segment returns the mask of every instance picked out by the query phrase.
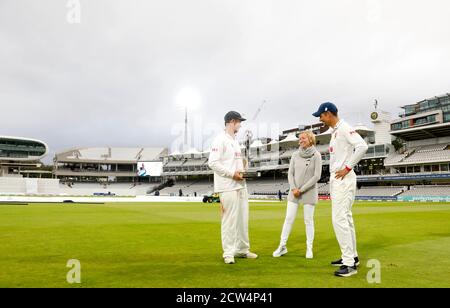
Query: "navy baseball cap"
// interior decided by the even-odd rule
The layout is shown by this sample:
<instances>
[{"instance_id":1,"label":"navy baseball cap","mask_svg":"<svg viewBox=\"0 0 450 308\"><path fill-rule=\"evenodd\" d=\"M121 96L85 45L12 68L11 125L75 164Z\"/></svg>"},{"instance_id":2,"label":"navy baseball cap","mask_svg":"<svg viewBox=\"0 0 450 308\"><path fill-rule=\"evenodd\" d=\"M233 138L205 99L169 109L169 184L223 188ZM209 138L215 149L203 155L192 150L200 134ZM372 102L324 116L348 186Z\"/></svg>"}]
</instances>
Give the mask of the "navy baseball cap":
<instances>
[{"instance_id":1,"label":"navy baseball cap","mask_svg":"<svg viewBox=\"0 0 450 308\"><path fill-rule=\"evenodd\" d=\"M232 120L246 121L246 119L241 116L241 114L235 111L231 111L227 113L224 118L225 122L225 123L229 123Z\"/></svg>"},{"instance_id":2,"label":"navy baseball cap","mask_svg":"<svg viewBox=\"0 0 450 308\"><path fill-rule=\"evenodd\" d=\"M338 111L337 106L330 102L324 102L326 103L322 103L319 108L318 111L312 114L315 117L320 117L321 114L328 111L337 113Z\"/></svg>"}]
</instances>

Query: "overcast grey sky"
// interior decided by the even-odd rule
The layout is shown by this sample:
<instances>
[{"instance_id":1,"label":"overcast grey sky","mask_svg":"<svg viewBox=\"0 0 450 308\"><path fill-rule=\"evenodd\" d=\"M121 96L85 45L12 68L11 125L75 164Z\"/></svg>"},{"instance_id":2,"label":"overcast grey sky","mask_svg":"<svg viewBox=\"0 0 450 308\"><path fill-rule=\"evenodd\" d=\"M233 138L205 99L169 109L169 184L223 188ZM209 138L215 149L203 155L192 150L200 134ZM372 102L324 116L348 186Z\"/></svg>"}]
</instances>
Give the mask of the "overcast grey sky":
<instances>
[{"instance_id":1,"label":"overcast grey sky","mask_svg":"<svg viewBox=\"0 0 450 308\"><path fill-rule=\"evenodd\" d=\"M401 106L450 91L450 3L446 0L417 1L413 0L317 0L313 1L291 0L270 1L266 0L81 0L81 23L68 23L68 0L0 0L0 94L1 112L0 135L14 135L42 139L50 145L52 152L79 146L169 146L181 131L184 114L175 101L182 88L189 87L197 91L202 102L190 118L209 136L221 125L225 111L236 109L251 118L263 100L268 101L257 120L267 126L285 129L314 122L311 114L322 101L333 101L351 123L362 121L366 123L375 97L382 108L397 114ZM200 143L208 142L208 136L204 137Z\"/></svg>"}]
</instances>

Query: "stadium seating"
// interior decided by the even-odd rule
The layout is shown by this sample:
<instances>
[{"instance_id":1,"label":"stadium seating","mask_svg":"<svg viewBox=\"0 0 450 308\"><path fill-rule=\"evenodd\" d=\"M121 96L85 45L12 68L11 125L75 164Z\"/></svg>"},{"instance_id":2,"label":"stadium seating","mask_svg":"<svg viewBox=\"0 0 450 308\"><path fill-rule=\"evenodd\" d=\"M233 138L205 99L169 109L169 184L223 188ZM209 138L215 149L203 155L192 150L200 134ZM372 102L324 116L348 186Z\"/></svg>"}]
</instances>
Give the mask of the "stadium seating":
<instances>
[{"instance_id":1,"label":"stadium seating","mask_svg":"<svg viewBox=\"0 0 450 308\"><path fill-rule=\"evenodd\" d=\"M298 150L296 149L290 149L280 154L280 158L283 159L290 159L294 153L294 152Z\"/></svg>"},{"instance_id":2,"label":"stadium seating","mask_svg":"<svg viewBox=\"0 0 450 308\"><path fill-rule=\"evenodd\" d=\"M247 185L248 191L250 195L277 195L279 190L280 191L285 194L289 189L289 185L286 178L286 180L251 180L247 181Z\"/></svg>"},{"instance_id":3,"label":"stadium seating","mask_svg":"<svg viewBox=\"0 0 450 308\"><path fill-rule=\"evenodd\" d=\"M60 156L71 159L91 160L120 161L125 161L133 160L146 161L144 160L152 161L165 149L161 148L106 148L94 147L92 148L81 148L59 154Z\"/></svg>"},{"instance_id":4,"label":"stadium seating","mask_svg":"<svg viewBox=\"0 0 450 308\"><path fill-rule=\"evenodd\" d=\"M408 163L422 163L438 161L450 161L450 149L446 148L449 146L446 144L437 145L425 146L417 148L414 153L410 156L404 159L403 162Z\"/></svg>"},{"instance_id":5,"label":"stadium seating","mask_svg":"<svg viewBox=\"0 0 450 308\"><path fill-rule=\"evenodd\" d=\"M276 161L278 162L279 157L282 152L276 151L272 152L268 152L260 153L260 155L259 156L251 157L252 164L253 163L265 161Z\"/></svg>"},{"instance_id":6,"label":"stadium seating","mask_svg":"<svg viewBox=\"0 0 450 308\"><path fill-rule=\"evenodd\" d=\"M431 196L442 197L440 196L446 197L450 196L450 186L444 185L417 185L415 186L411 186L410 190L406 191L400 195L403 196L410 196L414 197L419 196Z\"/></svg>"},{"instance_id":7,"label":"stadium seating","mask_svg":"<svg viewBox=\"0 0 450 308\"><path fill-rule=\"evenodd\" d=\"M38 184L38 193L43 194L58 194L60 193L59 186L59 180L49 179L39 179Z\"/></svg>"},{"instance_id":8,"label":"stadium seating","mask_svg":"<svg viewBox=\"0 0 450 308\"><path fill-rule=\"evenodd\" d=\"M327 183L318 183L318 191L319 195L329 195L330 193L329 184Z\"/></svg>"},{"instance_id":9,"label":"stadium seating","mask_svg":"<svg viewBox=\"0 0 450 308\"><path fill-rule=\"evenodd\" d=\"M0 177L0 190L1 194L5 195L12 194L26 194L26 184L23 178L2 177Z\"/></svg>"},{"instance_id":10,"label":"stadium seating","mask_svg":"<svg viewBox=\"0 0 450 308\"><path fill-rule=\"evenodd\" d=\"M202 159L188 160L182 165L185 167L198 166L202 166L206 164L208 160L209 159L204 158Z\"/></svg>"},{"instance_id":11,"label":"stadium seating","mask_svg":"<svg viewBox=\"0 0 450 308\"><path fill-rule=\"evenodd\" d=\"M450 149L448 143L444 143L442 144L437 144L414 147L409 148L405 153L401 154L397 153L393 153L388 156L385 160L385 165L390 165L400 163L407 163L411 164L418 163L428 163L442 161L450 161Z\"/></svg>"},{"instance_id":12,"label":"stadium seating","mask_svg":"<svg viewBox=\"0 0 450 308\"><path fill-rule=\"evenodd\" d=\"M0 177L0 194L5 195L38 195L42 194L55 195L59 194L59 180L51 179L25 178L17 177Z\"/></svg>"},{"instance_id":13,"label":"stadium seating","mask_svg":"<svg viewBox=\"0 0 450 308\"><path fill-rule=\"evenodd\" d=\"M356 196L395 196L399 194L403 191L407 189L406 188L402 186L396 187L395 185L394 187L390 186L370 186L366 187L362 187L356 191ZM319 183L318 186L318 190L320 195L329 195L330 193L330 185L327 183Z\"/></svg>"},{"instance_id":14,"label":"stadium seating","mask_svg":"<svg viewBox=\"0 0 450 308\"><path fill-rule=\"evenodd\" d=\"M165 188L160 191L160 195L165 196L171 195L174 196L179 196L179 190L181 189L184 196L194 196L195 192L199 196L212 194L214 191L214 183L206 181L178 181L174 186Z\"/></svg>"},{"instance_id":15,"label":"stadium seating","mask_svg":"<svg viewBox=\"0 0 450 308\"><path fill-rule=\"evenodd\" d=\"M392 153L394 154L390 154L385 160L384 164L387 165L398 163L402 161L407 155L409 153L398 154L400 153Z\"/></svg>"},{"instance_id":16,"label":"stadium seating","mask_svg":"<svg viewBox=\"0 0 450 308\"><path fill-rule=\"evenodd\" d=\"M106 194L110 193L119 196L129 196L146 195L146 193L158 184L140 183L142 184L124 183L110 183L106 184L94 183L74 183L72 184L60 184L59 190L61 194L73 196L91 196L98 193L102 194Z\"/></svg>"},{"instance_id":17,"label":"stadium seating","mask_svg":"<svg viewBox=\"0 0 450 308\"><path fill-rule=\"evenodd\" d=\"M173 160L175 161L170 161L164 165L164 168L171 167L179 167L183 165L186 161L187 160Z\"/></svg>"},{"instance_id":18,"label":"stadium seating","mask_svg":"<svg viewBox=\"0 0 450 308\"><path fill-rule=\"evenodd\" d=\"M401 193L407 189L405 187L395 186L392 187L388 186L372 186L374 187L368 186L370 187L361 187L361 189L357 190L356 196L389 196L391 197L396 196Z\"/></svg>"}]
</instances>

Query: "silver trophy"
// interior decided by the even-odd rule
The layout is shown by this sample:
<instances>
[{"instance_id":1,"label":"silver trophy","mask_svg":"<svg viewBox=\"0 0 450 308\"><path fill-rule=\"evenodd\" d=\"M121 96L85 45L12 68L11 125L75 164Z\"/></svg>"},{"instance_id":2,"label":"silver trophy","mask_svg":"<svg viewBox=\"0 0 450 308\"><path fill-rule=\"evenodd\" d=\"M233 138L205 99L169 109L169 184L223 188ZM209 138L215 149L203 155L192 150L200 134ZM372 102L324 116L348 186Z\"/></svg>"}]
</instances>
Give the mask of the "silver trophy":
<instances>
[{"instance_id":1,"label":"silver trophy","mask_svg":"<svg viewBox=\"0 0 450 308\"><path fill-rule=\"evenodd\" d=\"M242 174L244 179L248 179L261 177L261 172L250 170L250 149L251 141L253 137L253 133L249 130L247 130L245 134L245 147L246 151L245 156L243 160L244 170L243 174Z\"/></svg>"}]
</instances>

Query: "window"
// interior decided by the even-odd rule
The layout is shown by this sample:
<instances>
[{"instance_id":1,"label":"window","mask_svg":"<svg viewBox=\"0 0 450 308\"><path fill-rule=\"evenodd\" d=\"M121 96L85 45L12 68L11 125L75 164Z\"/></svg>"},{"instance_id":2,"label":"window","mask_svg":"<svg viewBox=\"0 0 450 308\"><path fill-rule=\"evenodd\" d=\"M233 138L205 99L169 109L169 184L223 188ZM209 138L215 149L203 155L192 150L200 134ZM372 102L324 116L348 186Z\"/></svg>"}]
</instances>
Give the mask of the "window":
<instances>
[{"instance_id":1,"label":"window","mask_svg":"<svg viewBox=\"0 0 450 308\"><path fill-rule=\"evenodd\" d=\"M450 96L445 96L447 97L440 98L440 100L439 100L441 105L449 105L450 103Z\"/></svg>"},{"instance_id":2,"label":"window","mask_svg":"<svg viewBox=\"0 0 450 308\"><path fill-rule=\"evenodd\" d=\"M425 165L424 168L424 172L431 172L431 165Z\"/></svg>"},{"instance_id":3,"label":"window","mask_svg":"<svg viewBox=\"0 0 450 308\"><path fill-rule=\"evenodd\" d=\"M434 99L429 101L428 102L428 108L433 108L437 106L438 104L438 99Z\"/></svg>"},{"instance_id":4,"label":"window","mask_svg":"<svg viewBox=\"0 0 450 308\"><path fill-rule=\"evenodd\" d=\"M396 123L391 125L391 130L398 130L402 129L402 123L400 122L401 123ZM450 118L449 119L450 121Z\"/></svg>"},{"instance_id":5,"label":"window","mask_svg":"<svg viewBox=\"0 0 450 308\"><path fill-rule=\"evenodd\" d=\"M385 153L385 146L383 145L379 145L375 146L375 155L377 156L384 155Z\"/></svg>"},{"instance_id":6,"label":"window","mask_svg":"<svg viewBox=\"0 0 450 308\"><path fill-rule=\"evenodd\" d=\"M439 165L432 165L432 172L439 172Z\"/></svg>"},{"instance_id":7,"label":"window","mask_svg":"<svg viewBox=\"0 0 450 308\"><path fill-rule=\"evenodd\" d=\"M429 105L428 101L423 101L425 102L421 102L419 105L419 109L422 111L428 108L429 106Z\"/></svg>"},{"instance_id":8,"label":"window","mask_svg":"<svg viewBox=\"0 0 450 308\"><path fill-rule=\"evenodd\" d=\"M443 114L444 122L450 122L450 112L445 113Z\"/></svg>"},{"instance_id":9,"label":"window","mask_svg":"<svg viewBox=\"0 0 450 308\"><path fill-rule=\"evenodd\" d=\"M405 106L405 114L408 115L414 114L416 112L415 108L416 110L416 106L414 105L410 105L412 106Z\"/></svg>"},{"instance_id":10,"label":"window","mask_svg":"<svg viewBox=\"0 0 450 308\"><path fill-rule=\"evenodd\" d=\"M449 171L449 165L447 164L441 164L440 166L440 170L443 171Z\"/></svg>"},{"instance_id":11,"label":"window","mask_svg":"<svg viewBox=\"0 0 450 308\"><path fill-rule=\"evenodd\" d=\"M418 118L420 119L416 119L414 124L417 125L421 125L426 123L426 121L427 123L426 118Z\"/></svg>"},{"instance_id":12,"label":"window","mask_svg":"<svg viewBox=\"0 0 450 308\"><path fill-rule=\"evenodd\" d=\"M435 122L436 120L436 115L431 115L427 117L427 121L428 123Z\"/></svg>"},{"instance_id":13,"label":"window","mask_svg":"<svg viewBox=\"0 0 450 308\"><path fill-rule=\"evenodd\" d=\"M375 152L375 147L369 147L366 153L366 156L374 156Z\"/></svg>"}]
</instances>

